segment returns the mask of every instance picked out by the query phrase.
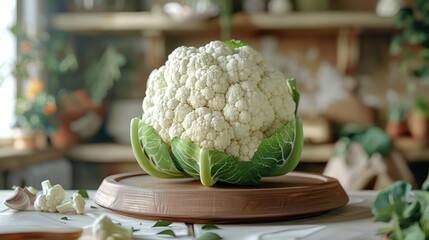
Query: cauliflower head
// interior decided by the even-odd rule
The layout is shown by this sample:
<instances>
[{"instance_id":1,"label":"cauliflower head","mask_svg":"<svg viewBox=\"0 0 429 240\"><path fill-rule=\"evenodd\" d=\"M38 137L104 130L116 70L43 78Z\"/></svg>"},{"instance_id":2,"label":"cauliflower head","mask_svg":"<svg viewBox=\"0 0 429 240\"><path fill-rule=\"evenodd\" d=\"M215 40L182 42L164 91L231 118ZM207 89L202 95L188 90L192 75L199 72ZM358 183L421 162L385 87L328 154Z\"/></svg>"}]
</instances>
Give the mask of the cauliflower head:
<instances>
[{"instance_id":1,"label":"cauliflower head","mask_svg":"<svg viewBox=\"0 0 429 240\"><path fill-rule=\"evenodd\" d=\"M143 101L143 113L142 120L153 127L165 142L169 144L173 138L178 137L189 140L203 148L214 149L236 157L241 160L248 161L252 158L262 140L273 133L278 128L295 119L296 104L289 93L286 79L282 73L263 61L261 54L249 46L233 48L220 41L213 41L200 48L182 46L173 51L164 65L150 74L147 84L146 96Z\"/></svg>"},{"instance_id":2,"label":"cauliflower head","mask_svg":"<svg viewBox=\"0 0 429 240\"><path fill-rule=\"evenodd\" d=\"M294 80L286 79L283 74L266 63L258 52L242 42L236 41L221 42L213 41L202 47L179 47L170 54L165 64L151 73L147 83L146 96L142 103L143 113L141 117L132 119L130 129L131 143L135 157L142 168L152 176L165 178L180 177L198 177L203 185L210 186L219 181L235 184L256 184L262 177L282 175L294 169L299 161L303 144L303 134L301 121L296 114L299 96Z\"/></svg>"}]
</instances>

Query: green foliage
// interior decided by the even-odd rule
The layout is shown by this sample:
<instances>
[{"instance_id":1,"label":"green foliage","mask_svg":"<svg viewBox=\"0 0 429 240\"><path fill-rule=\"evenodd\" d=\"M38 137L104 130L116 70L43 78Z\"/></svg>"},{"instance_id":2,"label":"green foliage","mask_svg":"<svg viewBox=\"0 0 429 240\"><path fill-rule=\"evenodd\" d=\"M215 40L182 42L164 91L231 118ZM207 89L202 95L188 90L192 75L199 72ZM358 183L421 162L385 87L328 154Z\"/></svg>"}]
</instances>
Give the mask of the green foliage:
<instances>
[{"instance_id":1,"label":"green foliage","mask_svg":"<svg viewBox=\"0 0 429 240\"><path fill-rule=\"evenodd\" d=\"M411 190L411 186L409 183L402 181L398 181L388 187L380 191L372 207L372 212L374 216L374 221L387 223L391 222L393 226L387 233L391 239L398 240L410 240L429 239L429 192L425 190ZM429 178L425 181L428 182Z\"/></svg>"},{"instance_id":2,"label":"green foliage","mask_svg":"<svg viewBox=\"0 0 429 240\"><path fill-rule=\"evenodd\" d=\"M32 98L28 98L20 94L17 98L15 113L16 115L15 126L24 129L45 132L49 134L53 133L57 127L57 120L56 103L55 98L51 95L43 92L38 94Z\"/></svg>"},{"instance_id":3,"label":"green foliage","mask_svg":"<svg viewBox=\"0 0 429 240\"><path fill-rule=\"evenodd\" d=\"M401 8L396 17L395 16L394 26L402 30L393 36L390 45L390 53L393 55L401 55L403 60L401 67L402 70L413 75L418 78L425 79L429 76L429 31L428 33L429 25L429 1L421 0L415 0L415 7L408 7L408 6ZM417 67L415 63L417 59ZM409 54L411 52L414 54Z\"/></svg>"},{"instance_id":4,"label":"green foliage","mask_svg":"<svg viewBox=\"0 0 429 240\"><path fill-rule=\"evenodd\" d=\"M113 86L113 82L117 81L121 75L120 69L125 63L125 57L119 53L112 47L107 48L102 56L91 56L95 61L89 70L82 69L76 51L75 41L69 34L53 31L41 33L39 36L31 36L17 26L12 27L11 32L14 33L17 39L17 59L12 64L12 73L17 80L21 82L24 87L28 85L34 80L41 82L41 87L37 93L33 93L34 96L29 97L25 93L18 92L16 111L16 126L32 130L41 130L51 134L56 130L56 124L58 121L58 113L52 114L53 109L61 111L63 107L60 100L65 92L70 92L83 87L86 87L95 103L99 104L107 94L108 90ZM86 74L87 86L82 86L82 82L76 80L82 78L78 75L82 73ZM47 115L47 104L50 104L49 113ZM2 63L1 67L5 69L8 65Z\"/></svg>"},{"instance_id":5,"label":"green foliage","mask_svg":"<svg viewBox=\"0 0 429 240\"><path fill-rule=\"evenodd\" d=\"M351 125L347 125L342 130L341 135L343 138L347 138L352 142L357 142L361 144L363 148L369 156L377 152L384 155L390 152L391 142L389 138L385 132L381 128L374 126L368 128L364 128L358 127Z\"/></svg>"},{"instance_id":6,"label":"green foliage","mask_svg":"<svg viewBox=\"0 0 429 240\"><path fill-rule=\"evenodd\" d=\"M401 102L396 102L392 104L388 110L388 120L389 122L400 123L405 122L408 113L408 109L405 104L404 104Z\"/></svg>"},{"instance_id":7,"label":"green foliage","mask_svg":"<svg viewBox=\"0 0 429 240\"><path fill-rule=\"evenodd\" d=\"M413 111L417 114L424 117L429 117L429 107L425 100L422 96L417 96L415 100L414 105Z\"/></svg>"},{"instance_id":8,"label":"green foliage","mask_svg":"<svg viewBox=\"0 0 429 240\"><path fill-rule=\"evenodd\" d=\"M106 50L101 57L99 61L94 64L86 74L87 83L87 88L91 97L95 104L99 105L107 95L108 90L112 88L115 81L119 80L121 76L120 68L125 65L126 61L125 57L121 54L112 46L109 46Z\"/></svg>"},{"instance_id":9,"label":"green foliage","mask_svg":"<svg viewBox=\"0 0 429 240\"><path fill-rule=\"evenodd\" d=\"M408 195L411 189L411 185L402 181L398 181L384 190L380 191L375 201L373 206L372 211L374 215L374 221L389 222L396 217L402 217L402 213L403 213L407 205L406 199L407 193Z\"/></svg>"}]
</instances>

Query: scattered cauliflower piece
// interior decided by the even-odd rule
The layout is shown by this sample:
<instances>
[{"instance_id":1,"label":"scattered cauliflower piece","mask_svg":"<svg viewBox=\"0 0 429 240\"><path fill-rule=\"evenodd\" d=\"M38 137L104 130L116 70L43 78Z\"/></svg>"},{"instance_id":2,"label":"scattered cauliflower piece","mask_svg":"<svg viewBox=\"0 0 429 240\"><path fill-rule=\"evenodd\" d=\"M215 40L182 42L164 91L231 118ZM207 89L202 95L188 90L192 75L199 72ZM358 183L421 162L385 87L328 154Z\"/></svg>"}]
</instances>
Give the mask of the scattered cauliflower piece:
<instances>
[{"instance_id":1,"label":"scattered cauliflower piece","mask_svg":"<svg viewBox=\"0 0 429 240\"><path fill-rule=\"evenodd\" d=\"M61 204L65 197L65 191L62 187L61 185L57 184L53 186L51 184L49 180L46 180L41 183L43 191L42 194L39 194L36 199L34 203L34 206L35 210L40 211L51 212L55 212L57 211L56 206Z\"/></svg>"},{"instance_id":2,"label":"scattered cauliflower piece","mask_svg":"<svg viewBox=\"0 0 429 240\"><path fill-rule=\"evenodd\" d=\"M169 55L165 65L155 70L150 74L147 84L146 96L142 104L143 112L142 120L153 127L165 142L169 144L174 137L178 137L189 140L203 148L214 149L236 157L241 160L249 161L253 156L262 139L272 134L277 128L281 127L294 119L296 105L288 91L287 81L283 74L263 61L262 55L249 46L233 48L220 41L213 41L200 48L190 47L179 47Z\"/></svg>"},{"instance_id":3,"label":"scattered cauliflower piece","mask_svg":"<svg viewBox=\"0 0 429 240\"><path fill-rule=\"evenodd\" d=\"M64 203L57 206L56 207L59 213L66 214L83 214L84 212L85 204L85 200L78 192L74 193L70 201Z\"/></svg>"},{"instance_id":4,"label":"scattered cauliflower piece","mask_svg":"<svg viewBox=\"0 0 429 240\"><path fill-rule=\"evenodd\" d=\"M92 228L92 232L95 237L96 240L127 240L132 239L132 229L116 224L113 223L110 218L106 215L102 215L96 219L93 224Z\"/></svg>"}]
</instances>

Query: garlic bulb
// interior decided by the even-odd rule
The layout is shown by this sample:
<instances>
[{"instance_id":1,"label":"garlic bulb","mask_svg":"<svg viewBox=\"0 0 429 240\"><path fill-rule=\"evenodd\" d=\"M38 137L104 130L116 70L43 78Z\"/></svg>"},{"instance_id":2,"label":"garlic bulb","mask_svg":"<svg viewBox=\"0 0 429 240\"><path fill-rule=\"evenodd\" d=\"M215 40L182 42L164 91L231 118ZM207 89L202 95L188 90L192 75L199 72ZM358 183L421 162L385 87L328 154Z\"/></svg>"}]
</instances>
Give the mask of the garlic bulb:
<instances>
[{"instance_id":1,"label":"garlic bulb","mask_svg":"<svg viewBox=\"0 0 429 240\"><path fill-rule=\"evenodd\" d=\"M35 200L36 196L35 194L31 193L28 189L24 189L20 187L17 187L14 192L14 195L8 199L4 200L4 204L8 207L15 210L26 210L30 208L33 204Z\"/></svg>"}]
</instances>

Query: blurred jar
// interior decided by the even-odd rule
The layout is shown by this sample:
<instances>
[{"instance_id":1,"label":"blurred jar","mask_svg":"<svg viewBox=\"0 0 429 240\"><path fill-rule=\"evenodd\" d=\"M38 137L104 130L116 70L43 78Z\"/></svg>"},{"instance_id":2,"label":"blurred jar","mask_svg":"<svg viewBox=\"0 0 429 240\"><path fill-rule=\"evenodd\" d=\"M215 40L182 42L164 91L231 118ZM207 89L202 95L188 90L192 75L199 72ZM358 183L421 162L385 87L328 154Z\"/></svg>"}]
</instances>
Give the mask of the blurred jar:
<instances>
[{"instance_id":1,"label":"blurred jar","mask_svg":"<svg viewBox=\"0 0 429 240\"><path fill-rule=\"evenodd\" d=\"M243 5L242 7L245 12L250 13L259 13L265 11L265 1L257 0L245 0L243 1Z\"/></svg>"},{"instance_id":2,"label":"blurred jar","mask_svg":"<svg viewBox=\"0 0 429 240\"><path fill-rule=\"evenodd\" d=\"M330 0L295 0L295 5L298 11L324 11L329 10L330 4Z\"/></svg>"},{"instance_id":3,"label":"blurred jar","mask_svg":"<svg viewBox=\"0 0 429 240\"><path fill-rule=\"evenodd\" d=\"M68 7L69 11L78 12L105 12L126 11L137 11L138 0L73 0L68 2Z\"/></svg>"},{"instance_id":4,"label":"blurred jar","mask_svg":"<svg viewBox=\"0 0 429 240\"><path fill-rule=\"evenodd\" d=\"M385 17L392 17L396 15L399 12L400 8L404 6L404 1L402 0L378 0L376 8L376 13L378 16Z\"/></svg>"},{"instance_id":5,"label":"blurred jar","mask_svg":"<svg viewBox=\"0 0 429 240\"><path fill-rule=\"evenodd\" d=\"M290 0L269 0L267 8L269 13L276 14L284 14L292 11L294 9Z\"/></svg>"}]
</instances>

